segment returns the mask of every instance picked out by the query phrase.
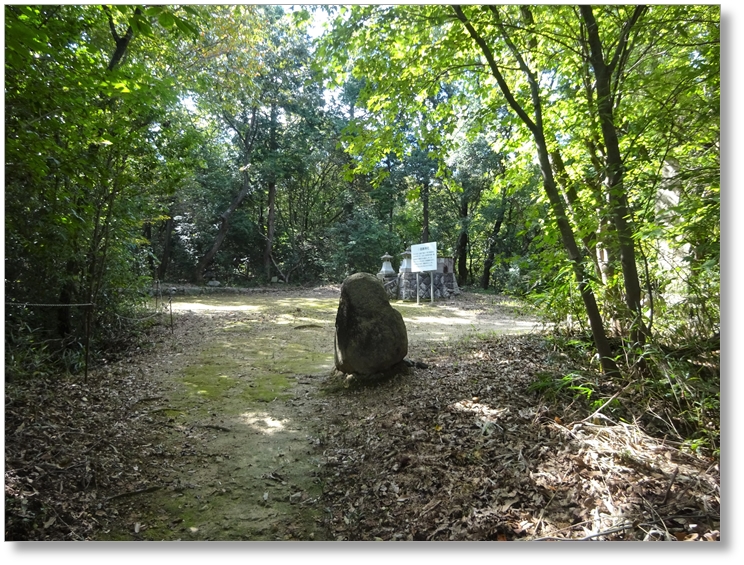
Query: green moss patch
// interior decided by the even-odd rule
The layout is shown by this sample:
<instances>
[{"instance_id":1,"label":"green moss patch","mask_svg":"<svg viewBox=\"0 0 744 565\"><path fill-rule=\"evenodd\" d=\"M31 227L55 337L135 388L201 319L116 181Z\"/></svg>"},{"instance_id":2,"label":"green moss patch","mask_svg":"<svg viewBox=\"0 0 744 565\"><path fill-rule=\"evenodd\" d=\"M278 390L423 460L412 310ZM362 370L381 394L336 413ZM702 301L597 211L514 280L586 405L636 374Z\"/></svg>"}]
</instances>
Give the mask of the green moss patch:
<instances>
[{"instance_id":1,"label":"green moss patch","mask_svg":"<svg viewBox=\"0 0 744 565\"><path fill-rule=\"evenodd\" d=\"M229 390L235 386L237 381L234 375L240 365L225 355L218 356L211 350L202 354L198 363L187 367L184 372L183 382L187 385L188 389L194 394L211 398L218 398L226 395Z\"/></svg>"},{"instance_id":2,"label":"green moss patch","mask_svg":"<svg viewBox=\"0 0 744 565\"><path fill-rule=\"evenodd\" d=\"M284 399L291 396L287 391L294 383L285 374L261 374L251 378L250 383L245 386L240 394L241 398L249 402L271 402L278 399Z\"/></svg>"}]
</instances>

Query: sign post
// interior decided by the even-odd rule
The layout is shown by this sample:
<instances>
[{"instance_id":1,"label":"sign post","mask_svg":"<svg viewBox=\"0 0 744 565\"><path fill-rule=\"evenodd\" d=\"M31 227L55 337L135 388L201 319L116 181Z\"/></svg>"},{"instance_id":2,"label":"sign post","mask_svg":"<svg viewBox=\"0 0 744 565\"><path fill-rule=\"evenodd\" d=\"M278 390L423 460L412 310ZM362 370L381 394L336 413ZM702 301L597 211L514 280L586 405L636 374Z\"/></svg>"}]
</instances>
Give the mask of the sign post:
<instances>
[{"instance_id":1,"label":"sign post","mask_svg":"<svg viewBox=\"0 0 744 565\"><path fill-rule=\"evenodd\" d=\"M434 274L437 270L437 245L435 241L427 243L411 246L411 260L412 264L411 271L417 273L417 285L416 289L417 303L419 305L419 272L430 272L431 302L434 303Z\"/></svg>"}]
</instances>

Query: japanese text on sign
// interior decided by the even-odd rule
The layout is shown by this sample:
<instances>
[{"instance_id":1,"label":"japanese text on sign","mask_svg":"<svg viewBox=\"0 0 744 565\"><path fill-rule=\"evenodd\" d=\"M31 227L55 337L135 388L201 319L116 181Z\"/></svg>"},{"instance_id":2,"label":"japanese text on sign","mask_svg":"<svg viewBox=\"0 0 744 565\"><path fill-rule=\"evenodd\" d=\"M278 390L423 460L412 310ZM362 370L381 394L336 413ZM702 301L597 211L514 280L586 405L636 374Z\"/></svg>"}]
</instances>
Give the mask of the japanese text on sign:
<instances>
[{"instance_id":1,"label":"japanese text on sign","mask_svg":"<svg viewBox=\"0 0 744 565\"><path fill-rule=\"evenodd\" d=\"M436 242L430 242L425 244L413 245L411 247L411 252L412 272L437 271L437 251Z\"/></svg>"}]
</instances>

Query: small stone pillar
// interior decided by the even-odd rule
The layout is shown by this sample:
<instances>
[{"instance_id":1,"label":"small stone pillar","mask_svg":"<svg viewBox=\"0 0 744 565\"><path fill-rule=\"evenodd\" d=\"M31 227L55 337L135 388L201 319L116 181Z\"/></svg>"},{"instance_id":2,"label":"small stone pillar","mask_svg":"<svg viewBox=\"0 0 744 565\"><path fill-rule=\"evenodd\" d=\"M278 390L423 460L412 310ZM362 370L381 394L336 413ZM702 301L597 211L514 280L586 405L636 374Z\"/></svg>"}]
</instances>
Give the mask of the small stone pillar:
<instances>
[{"instance_id":1,"label":"small stone pillar","mask_svg":"<svg viewBox=\"0 0 744 565\"><path fill-rule=\"evenodd\" d=\"M398 278L390 262L393 257L387 253L381 257L383 264L380 271L376 275L381 282L386 292L389 299L397 299L398 293Z\"/></svg>"},{"instance_id":2,"label":"small stone pillar","mask_svg":"<svg viewBox=\"0 0 744 565\"><path fill-rule=\"evenodd\" d=\"M381 257L383 263L381 269L378 273L377 276L380 280L384 280L386 277L395 276L396 274L390 262L393 257L387 253Z\"/></svg>"},{"instance_id":3,"label":"small stone pillar","mask_svg":"<svg viewBox=\"0 0 744 565\"><path fill-rule=\"evenodd\" d=\"M403 258L399 269L399 273L411 273L411 247L409 246L401 255Z\"/></svg>"}]
</instances>

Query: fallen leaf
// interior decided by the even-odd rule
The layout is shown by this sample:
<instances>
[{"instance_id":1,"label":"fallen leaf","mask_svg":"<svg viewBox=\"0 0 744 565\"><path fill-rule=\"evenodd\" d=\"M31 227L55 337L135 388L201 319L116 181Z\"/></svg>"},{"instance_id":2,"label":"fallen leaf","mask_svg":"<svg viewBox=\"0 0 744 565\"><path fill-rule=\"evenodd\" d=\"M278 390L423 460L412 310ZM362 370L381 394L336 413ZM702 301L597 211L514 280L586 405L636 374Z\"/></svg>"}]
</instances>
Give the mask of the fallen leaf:
<instances>
[{"instance_id":1,"label":"fallen leaf","mask_svg":"<svg viewBox=\"0 0 744 565\"><path fill-rule=\"evenodd\" d=\"M437 506L441 503L441 499L434 499L428 503L422 509L420 515L422 516Z\"/></svg>"}]
</instances>

